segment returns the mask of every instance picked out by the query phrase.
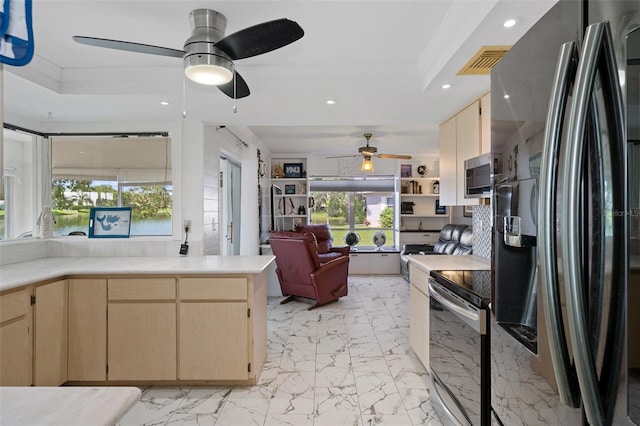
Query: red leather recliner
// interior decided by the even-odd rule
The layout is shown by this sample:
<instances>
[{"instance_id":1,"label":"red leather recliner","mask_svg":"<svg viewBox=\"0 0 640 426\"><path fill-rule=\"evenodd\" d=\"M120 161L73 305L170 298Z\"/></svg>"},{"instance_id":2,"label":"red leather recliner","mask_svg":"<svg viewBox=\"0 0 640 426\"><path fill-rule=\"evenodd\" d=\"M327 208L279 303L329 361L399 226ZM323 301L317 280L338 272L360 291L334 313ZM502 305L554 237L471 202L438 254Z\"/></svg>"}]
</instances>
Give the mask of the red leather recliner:
<instances>
[{"instance_id":1,"label":"red leather recliner","mask_svg":"<svg viewBox=\"0 0 640 426\"><path fill-rule=\"evenodd\" d=\"M350 246L336 247L333 246L333 237L327 224L309 224L305 225L298 225L294 228L296 232L304 233L309 232L313 234L316 239L318 255L322 263L343 256L349 256L350 250Z\"/></svg>"},{"instance_id":2,"label":"red leather recliner","mask_svg":"<svg viewBox=\"0 0 640 426\"><path fill-rule=\"evenodd\" d=\"M313 299L317 302L308 309L310 310L334 301L348 294L348 289L347 285L349 256L342 256L322 263L317 253L315 239L312 233L286 232L272 232L270 238L270 244L276 259L276 272L280 282L282 293L286 297L281 304L291 301L295 296Z\"/></svg>"}]
</instances>

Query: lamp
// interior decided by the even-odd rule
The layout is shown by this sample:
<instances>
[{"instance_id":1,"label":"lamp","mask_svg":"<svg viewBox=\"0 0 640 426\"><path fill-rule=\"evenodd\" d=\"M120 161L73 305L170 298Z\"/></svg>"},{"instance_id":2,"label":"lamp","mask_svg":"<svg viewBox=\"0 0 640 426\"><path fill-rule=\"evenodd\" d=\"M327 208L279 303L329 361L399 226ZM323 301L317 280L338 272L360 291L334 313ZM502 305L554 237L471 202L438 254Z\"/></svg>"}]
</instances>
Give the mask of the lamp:
<instances>
[{"instance_id":1,"label":"lamp","mask_svg":"<svg viewBox=\"0 0 640 426\"><path fill-rule=\"evenodd\" d=\"M365 155L361 166L361 171L368 172L373 172L374 170L373 161L372 163L371 156L369 155Z\"/></svg>"},{"instance_id":2,"label":"lamp","mask_svg":"<svg viewBox=\"0 0 640 426\"><path fill-rule=\"evenodd\" d=\"M184 58L185 74L189 79L197 83L207 85L224 85L233 79L233 62L224 56L208 53L201 53L188 56Z\"/></svg>"}]
</instances>

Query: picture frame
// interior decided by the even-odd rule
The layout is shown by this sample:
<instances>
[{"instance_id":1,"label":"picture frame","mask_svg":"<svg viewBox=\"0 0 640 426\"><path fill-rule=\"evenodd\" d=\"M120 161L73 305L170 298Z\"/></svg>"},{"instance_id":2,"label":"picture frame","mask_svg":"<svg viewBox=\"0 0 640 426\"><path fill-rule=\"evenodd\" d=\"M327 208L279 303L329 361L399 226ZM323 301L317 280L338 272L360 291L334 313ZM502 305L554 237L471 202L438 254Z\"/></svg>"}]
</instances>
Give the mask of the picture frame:
<instances>
[{"instance_id":1,"label":"picture frame","mask_svg":"<svg viewBox=\"0 0 640 426\"><path fill-rule=\"evenodd\" d=\"M410 164L401 164L401 175L399 175L403 178L412 177L412 165Z\"/></svg>"},{"instance_id":2,"label":"picture frame","mask_svg":"<svg viewBox=\"0 0 640 426\"><path fill-rule=\"evenodd\" d=\"M302 178L303 176L303 163L284 163L283 168L284 166L284 177L287 178Z\"/></svg>"},{"instance_id":3,"label":"picture frame","mask_svg":"<svg viewBox=\"0 0 640 426\"><path fill-rule=\"evenodd\" d=\"M291 184L287 184L286 186L285 184L285 194L295 194L296 192L296 185Z\"/></svg>"},{"instance_id":4,"label":"picture frame","mask_svg":"<svg viewBox=\"0 0 640 426\"><path fill-rule=\"evenodd\" d=\"M88 238L129 238L132 214L132 207L93 207L90 209L89 228Z\"/></svg>"},{"instance_id":5,"label":"picture frame","mask_svg":"<svg viewBox=\"0 0 640 426\"><path fill-rule=\"evenodd\" d=\"M441 206L439 200L435 200L435 214L440 215L446 215L447 213L447 206Z\"/></svg>"}]
</instances>

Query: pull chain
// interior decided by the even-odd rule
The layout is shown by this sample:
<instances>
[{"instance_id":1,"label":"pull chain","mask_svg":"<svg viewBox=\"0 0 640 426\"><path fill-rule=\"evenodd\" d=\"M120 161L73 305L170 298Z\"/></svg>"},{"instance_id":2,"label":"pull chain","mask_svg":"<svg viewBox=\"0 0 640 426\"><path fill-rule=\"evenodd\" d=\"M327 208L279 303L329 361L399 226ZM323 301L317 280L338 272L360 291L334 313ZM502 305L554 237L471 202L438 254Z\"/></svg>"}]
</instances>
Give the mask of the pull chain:
<instances>
[{"instance_id":1,"label":"pull chain","mask_svg":"<svg viewBox=\"0 0 640 426\"><path fill-rule=\"evenodd\" d=\"M182 101L183 103L182 113L182 117L183 119L186 118L187 114L186 109L186 76L183 75Z\"/></svg>"}]
</instances>

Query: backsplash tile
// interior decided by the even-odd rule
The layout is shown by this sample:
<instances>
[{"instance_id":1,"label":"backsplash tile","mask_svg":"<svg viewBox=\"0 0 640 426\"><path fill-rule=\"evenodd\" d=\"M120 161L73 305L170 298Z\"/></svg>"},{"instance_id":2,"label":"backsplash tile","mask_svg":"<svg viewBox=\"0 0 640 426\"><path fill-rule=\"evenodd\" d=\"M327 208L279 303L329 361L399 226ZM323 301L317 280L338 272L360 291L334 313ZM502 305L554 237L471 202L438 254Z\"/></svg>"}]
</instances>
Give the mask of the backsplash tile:
<instances>
[{"instance_id":1,"label":"backsplash tile","mask_svg":"<svg viewBox=\"0 0 640 426\"><path fill-rule=\"evenodd\" d=\"M477 256L489 259L491 258L491 206L483 205L473 206L473 213L472 221L474 242L473 243L473 254Z\"/></svg>"}]
</instances>

